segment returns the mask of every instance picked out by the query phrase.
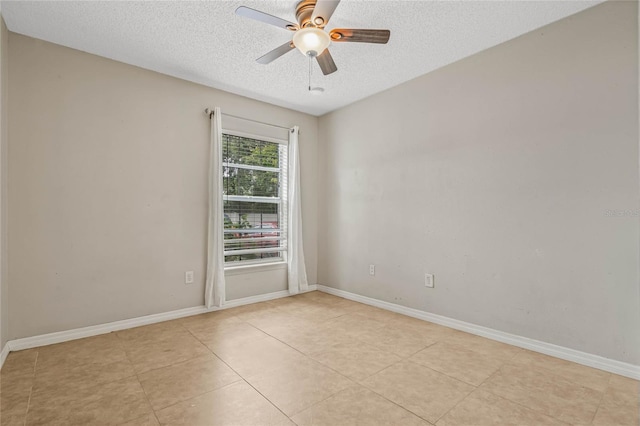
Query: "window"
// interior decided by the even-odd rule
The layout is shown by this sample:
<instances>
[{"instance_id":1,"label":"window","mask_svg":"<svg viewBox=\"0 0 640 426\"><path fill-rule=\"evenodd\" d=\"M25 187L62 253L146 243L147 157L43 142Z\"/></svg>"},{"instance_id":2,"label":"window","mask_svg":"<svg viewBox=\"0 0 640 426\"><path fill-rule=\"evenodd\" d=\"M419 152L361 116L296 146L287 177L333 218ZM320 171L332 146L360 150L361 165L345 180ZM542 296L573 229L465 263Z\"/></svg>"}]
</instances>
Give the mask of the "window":
<instances>
[{"instance_id":1,"label":"window","mask_svg":"<svg viewBox=\"0 0 640 426\"><path fill-rule=\"evenodd\" d=\"M222 143L223 155L224 249L225 265L234 265L273 262L286 260L287 188L287 146L286 141L249 136L234 132L223 131Z\"/></svg>"}]
</instances>

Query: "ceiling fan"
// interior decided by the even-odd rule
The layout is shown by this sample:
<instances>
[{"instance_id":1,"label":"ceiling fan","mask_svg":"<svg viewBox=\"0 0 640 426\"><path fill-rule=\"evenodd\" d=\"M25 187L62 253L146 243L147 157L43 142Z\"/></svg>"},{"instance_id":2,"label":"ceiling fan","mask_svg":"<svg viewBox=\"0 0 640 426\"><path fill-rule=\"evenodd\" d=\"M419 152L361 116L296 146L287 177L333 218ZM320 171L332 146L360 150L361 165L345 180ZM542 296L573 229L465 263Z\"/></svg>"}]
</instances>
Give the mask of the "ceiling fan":
<instances>
[{"instance_id":1,"label":"ceiling fan","mask_svg":"<svg viewBox=\"0 0 640 426\"><path fill-rule=\"evenodd\" d=\"M296 18L299 23L293 23L275 16L250 8L242 6L238 7L235 12L237 15L253 19L294 32L292 40L278 47L257 59L257 63L268 64L297 47L306 57L315 57L324 75L330 74L338 70L328 49L331 42L354 42L386 44L390 37L390 30L366 29L333 29L327 33L324 29L340 1L341 0L302 0L296 7Z\"/></svg>"}]
</instances>

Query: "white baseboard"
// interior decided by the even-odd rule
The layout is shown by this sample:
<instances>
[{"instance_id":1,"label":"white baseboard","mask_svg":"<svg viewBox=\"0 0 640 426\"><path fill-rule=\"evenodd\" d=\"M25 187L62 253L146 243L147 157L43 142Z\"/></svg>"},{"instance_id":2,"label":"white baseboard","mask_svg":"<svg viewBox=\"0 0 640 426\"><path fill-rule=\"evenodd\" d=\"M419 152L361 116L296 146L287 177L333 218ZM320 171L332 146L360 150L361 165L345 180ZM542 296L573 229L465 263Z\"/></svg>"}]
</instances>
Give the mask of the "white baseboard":
<instances>
[{"instance_id":1,"label":"white baseboard","mask_svg":"<svg viewBox=\"0 0 640 426\"><path fill-rule=\"evenodd\" d=\"M1 368L5 361L10 351L9 344L5 344L0 353L0 368Z\"/></svg>"},{"instance_id":2,"label":"white baseboard","mask_svg":"<svg viewBox=\"0 0 640 426\"><path fill-rule=\"evenodd\" d=\"M317 290L351 300L438 324L515 346L602 370L635 379L640 381L640 366L627 363L540 341L512 334L439 315L383 301L318 284Z\"/></svg>"},{"instance_id":3,"label":"white baseboard","mask_svg":"<svg viewBox=\"0 0 640 426\"><path fill-rule=\"evenodd\" d=\"M222 309L227 309L239 306L256 303L272 300L289 296L289 292L286 290L282 290L284 291L280 291L261 295L251 296L244 298L237 299L226 301Z\"/></svg>"},{"instance_id":4,"label":"white baseboard","mask_svg":"<svg viewBox=\"0 0 640 426\"><path fill-rule=\"evenodd\" d=\"M9 352L43 346L99 335L130 328L186 317L219 310L281 298L289 296L289 291L285 290L271 293L226 301L222 308L215 308L209 309L204 306L192 307L163 313L155 314L98 325L35 336L8 341L0 355L0 369ZM316 285L309 285L309 291L316 290Z\"/></svg>"},{"instance_id":5,"label":"white baseboard","mask_svg":"<svg viewBox=\"0 0 640 426\"><path fill-rule=\"evenodd\" d=\"M246 298L236 299L225 302L224 309L250 304L272 300L280 298L287 297L291 294L286 290L265 294L247 297ZM317 290L317 286L315 285L309 285L308 292Z\"/></svg>"},{"instance_id":6,"label":"white baseboard","mask_svg":"<svg viewBox=\"0 0 640 426\"><path fill-rule=\"evenodd\" d=\"M190 316L205 313L209 311L205 306L199 306L150 315L91 326L23 338L11 340L7 343L11 351L16 351L54 344L99 335L121 330L155 323Z\"/></svg>"}]
</instances>

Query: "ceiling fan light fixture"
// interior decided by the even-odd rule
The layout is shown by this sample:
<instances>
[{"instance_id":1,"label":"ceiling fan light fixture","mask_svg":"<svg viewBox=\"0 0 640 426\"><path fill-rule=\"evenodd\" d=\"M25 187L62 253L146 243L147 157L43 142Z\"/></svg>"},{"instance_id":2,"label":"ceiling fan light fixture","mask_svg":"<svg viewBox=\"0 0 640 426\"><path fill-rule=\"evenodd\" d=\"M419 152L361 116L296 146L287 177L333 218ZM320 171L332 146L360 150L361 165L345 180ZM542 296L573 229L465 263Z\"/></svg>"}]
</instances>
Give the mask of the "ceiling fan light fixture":
<instances>
[{"instance_id":1,"label":"ceiling fan light fixture","mask_svg":"<svg viewBox=\"0 0 640 426\"><path fill-rule=\"evenodd\" d=\"M314 57L320 54L329 46L331 39L329 35L324 31L315 27L309 27L298 30L293 37L293 44L306 56L310 56Z\"/></svg>"},{"instance_id":2,"label":"ceiling fan light fixture","mask_svg":"<svg viewBox=\"0 0 640 426\"><path fill-rule=\"evenodd\" d=\"M255 60L258 64L268 64L296 48L309 59L309 69L312 69L312 60L315 59L322 72L325 76L335 73L338 69L328 48L331 43L340 44L347 42L386 44L389 40L391 31L382 29L363 29L333 28L329 33L324 30L341 0L299 0L295 10L297 24L258 10L243 6L237 7L235 14L294 32L292 40L279 46ZM309 91L313 93L321 92L321 90L313 91L309 83Z\"/></svg>"}]
</instances>

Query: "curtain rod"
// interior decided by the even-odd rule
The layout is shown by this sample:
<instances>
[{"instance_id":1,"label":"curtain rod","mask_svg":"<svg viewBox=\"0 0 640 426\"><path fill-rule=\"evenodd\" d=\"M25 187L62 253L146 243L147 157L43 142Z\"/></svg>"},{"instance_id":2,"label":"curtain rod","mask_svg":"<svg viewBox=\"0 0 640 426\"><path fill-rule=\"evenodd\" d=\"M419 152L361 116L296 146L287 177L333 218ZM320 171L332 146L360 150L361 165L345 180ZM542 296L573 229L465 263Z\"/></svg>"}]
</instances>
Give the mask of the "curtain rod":
<instances>
[{"instance_id":1,"label":"curtain rod","mask_svg":"<svg viewBox=\"0 0 640 426\"><path fill-rule=\"evenodd\" d=\"M222 113L223 116L226 116L234 118L252 122L264 125L282 129L289 131L292 128L272 124L259 121L247 118L234 115L226 113ZM214 111L206 107L205 112L210 118Z\"/></svg>"}]
</instances>

